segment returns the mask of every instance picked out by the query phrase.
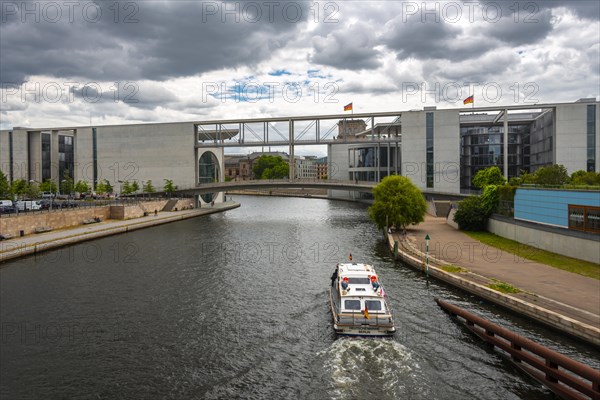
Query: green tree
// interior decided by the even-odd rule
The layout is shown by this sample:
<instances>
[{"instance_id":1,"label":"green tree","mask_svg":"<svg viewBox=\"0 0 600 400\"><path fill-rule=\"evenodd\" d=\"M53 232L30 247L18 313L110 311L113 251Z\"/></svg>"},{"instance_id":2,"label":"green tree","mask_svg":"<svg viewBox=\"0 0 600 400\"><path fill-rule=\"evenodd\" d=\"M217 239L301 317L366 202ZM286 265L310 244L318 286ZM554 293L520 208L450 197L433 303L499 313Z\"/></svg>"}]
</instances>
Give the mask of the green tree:
<instances>
[{"instance_id":1,"label":"green tree","mask_svg":"<svg viewBox=\"0 0 600 400\"><path fill-rule=\"evenodd\" d=\"M39 186L40 191L45 192L53 193L57 193L58 189L58 188L55 182L49 179L44 180Z\"/></svg>"},{"instance_id":2,"label":"green tree","mask_svg":"<svg viewBox=\"0 0 600 400\"><path fill-rule=\"evenodd\" d=\"M74 191L80 193L80 194L84 194L89 192L91 188L87 181L79 180L74 186Z\"/></svg>"},{"instance_id":3,"label":"green tree","mask_svg":"<svg viewBox=\"0 0 600 400\"><path fill-rule=\"evenodd\" d=\"M22 179L18 179L13 181L11 187L11 191L14 195L22 197L25 193L27 189L28 185L28 182Z\"/></svg>"},{"instance_id":4,"label":"green tree","mask_svg":"<svg viewBox=\"0 0 600 400\"><path fill-rule=\"evenodd\" d=\"M135 193L139 191L140 189L139 185L137 181L133 181L131 185L132 194L133 193Z\"/></svg>"},{"instance_id":5,"label":"green tree","mask_svg":"<svg viewBox=\"0 0 600 400\"><path fill-rule=\"evenodd\" d=\"M524 170L522 170L519 176L510 178L509 184L512 186L517 186L525 184L534 184L535 182L535 176Z\"/></svg>"},{"instance_id":6,"label":"green tree","mask_svg":"<svg viewBox=\"0 0 600 400\"><path fill-rule=\"evenodd\" d=\"M569 176L565 167L559 164L549 166L540 168L535 172L535 183L539 185L562 185L569 182Z\"/></svg>"},{"instance_id":7,"label":"green tree","mask_svg":"<svg viewBox=\"0 0 600 400\"><path fill-rule=\"evenodd\" d=\"M458 225L461 230L465 230L476 231L485 230L488 217L489 218L490 214L481 200L479 196L470 196L458 203L458 209L457 209L453 219Z\"/></svg>"},{"instance_id":8,"label":"green tree","mask_svg":"<svg viewBox=\"0 0 600 400\"><path fill-rule=\"evenodd\" d=\"M122 195L129 195L133 193L133 189L131 184L127 180L122 183L121 192Z\"/></svg>"},{"instance_id":9,"label":"green tree","mask_svg":"<svg viewBox=\"0 0 600 400\"><path fill-rule=\"evenodd\" d=\"M72 194L74 190L74 182L72 178L70 176L68 170L65 170L63 175L63 179L61 183L60 184L60 189L62 194Z\"/></svg>"},{"instance_id":10,"label":"green tree","mask_svg":"<svg viewBox=\"0 0 600 400\"><path fill-rule=\"evenodd\" d=\"M107 181L106 180L102 180L98 182L96 186L96 190L95 190L98 195L103 195L107 193L109 193L108 192L106 184Z\"/></svg>"},{"instance_id":11,"label":"green tree","mask_svg":"<svg viewBox=\"0 0 600 400\"><path fill-rule=\"evenodd\" d=\"M491 215L497 208L499 203L499 195L498 191L501 186L497 185L486 185L483 190L482 194L480 195L480 199L485 210L487 215Z\"/></svg>"},{"instance_id":12,"label":"green tree","mask_svg":"<svg viewBox=\"0 0 600 400\"><path fill-rule=\"evenodd\" d=\"M280 156L263 155L258 158L254 164L253 169L254 176L258 179L280 179L288 176L289 166L287 162Z\"/></svg>"},{"instance_id":13,"label":"green tree","mask_svg":"<svg viewBox=\"0 0 600 400\"><path fill-rule=\"evenodd\" d=\"M35 199L40 197L40 190L38 184L35 182L29 182L26 189L24 194L26 198Z\"/></svg>"},{"instance_id":14,"label":"green tree","mask_svg":"<svg viewBox=\"0 0 600 400\"><path fill-rule=\"evenodd\" d=\"M571 176L570 183L574 185L587 185L600 186L600 174L592 171L588 172L581 170L574 172Z\"/></svg>"},{"instance_id":15,"label":"green tree","mask_svg":"<svg viewBox=\"0 0 600 400\"><path fill-rule=\"evenodd\" d=\"M11 187L5 174L0 169L0 199L8 199L12 197Z\"/></svg>"},{"instance_id":16,"label":"green tree","mask_svg":"<svg viewBox=\"0 0 600 400\"><path fill-rule=\"evenodd\" d=\"M481 189L485 188L488 185L503 185L507 182L501 171L497 166L492 166L487 168L479 170L474 177L472 181L474 186Z\"/></svg>"},{"instance_id":17,"label":"green tree","mask_svg":"<svg viewBox=\"0 0 600 400\"><path fill-rule=\"evenodd\" d=\"M114 189L110 182L106 179L103 180L105 187L106 193L108 194L112 194L114 191Z\"/></svg>"},{"instance_id":18,"label":"green tree","mask_svg":"<svg viewBox=\"0 0 600 400\"><path fill-rule=\"evenodd\" d=\"M143 192L146 193L153 193L156 191L153 185L151 180L148 180L143 186Z\"/></svg>"},{"instance_id":19,"label":"green tree","mask_svg":"<svg viewBox=\"0 0 600 400\"><path fill-rule=\"evenodd\" d=\"M421 191L407 178L402 176L392 175L384 178L378 185L374 187L373 192L375 199L373 205L369 207L369 214L371 218L377 225L380 229L392 225L403 228L412 224L417 224L424 221L424 217L426 210L426 202Z\"/></svg>"},{"instance_id":20,"label":"green tree","mask_svg":"<svg viewBox=\"0 0 600 400\"><path fill-rule=\"evenodd\" d=\"M164 179L165 184L164 185L163 189L165 193L166 193L170 196L177 190L177 186L173 184L173 181L169 179Z\"/></svg>"}]
</instances>

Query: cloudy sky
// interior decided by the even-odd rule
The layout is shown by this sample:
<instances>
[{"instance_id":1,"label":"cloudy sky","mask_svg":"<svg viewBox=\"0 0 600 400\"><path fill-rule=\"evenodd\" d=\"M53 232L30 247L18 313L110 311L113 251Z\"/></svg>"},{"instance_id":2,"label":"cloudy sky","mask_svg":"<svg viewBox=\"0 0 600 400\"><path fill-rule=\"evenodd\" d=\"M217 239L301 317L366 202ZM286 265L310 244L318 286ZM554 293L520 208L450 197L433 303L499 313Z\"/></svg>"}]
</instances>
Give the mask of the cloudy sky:
<instances>
[{"instance_id":1,"label":"cloudy sky","mask_svg":"<svg viewBox=\"0 0 600 400\"><path fill-rule=\"evenodd\" d=\"M299 1L215 2L185 1L1 1L0 32L1 129L17 126L39 127L102 124L343 113L343 105L353 102L355 112L406 110L436 105L440 108L462 107L462 100L474 93L476 106L571 101L584 97L600 97L600 9L597 1L442 1L438 2L366 1Z\"/></svg>"}]
</instances>

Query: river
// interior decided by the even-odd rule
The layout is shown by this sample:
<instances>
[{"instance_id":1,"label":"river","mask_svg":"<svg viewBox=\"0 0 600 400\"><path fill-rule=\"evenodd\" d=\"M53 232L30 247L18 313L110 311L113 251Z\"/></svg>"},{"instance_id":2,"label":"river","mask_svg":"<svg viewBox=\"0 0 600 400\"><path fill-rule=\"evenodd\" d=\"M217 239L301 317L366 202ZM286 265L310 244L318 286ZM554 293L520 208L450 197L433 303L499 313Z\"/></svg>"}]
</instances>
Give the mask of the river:
<instances>
[{"instance_id":1,"label":"river","mask_svg":"<svg viewBox=\"0 0 600 400\"><path fill-rule=\"evenodd\" d=\"M422 275L394 261L362 204L316 199L233 196L242 206L238 209L96 240L3 264L0 273L0 397L8 399L185 399L232 399L555 399L549 390L517 371L511 364L455 322L434 303L434 297L442 297L598 369L600 362L594 350L437 281L427 284ZM351 252L355 261L374 264L385 287L396 318L398 333L391 339L339 338L333 333L326 295L335 263L346 260Z\"/></svg>"}]
</instances>

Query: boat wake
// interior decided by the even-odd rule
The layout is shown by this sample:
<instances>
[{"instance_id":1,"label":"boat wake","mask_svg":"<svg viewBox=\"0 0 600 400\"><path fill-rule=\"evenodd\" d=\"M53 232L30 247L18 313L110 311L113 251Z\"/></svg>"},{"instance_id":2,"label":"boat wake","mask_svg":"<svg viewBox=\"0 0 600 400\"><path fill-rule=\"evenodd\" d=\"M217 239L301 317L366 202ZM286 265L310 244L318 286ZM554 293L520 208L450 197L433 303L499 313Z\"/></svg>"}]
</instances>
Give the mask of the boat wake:
<instances>
[{"instance_id":1,"label":"boat wake","mask_svg":"<svg viewBox=\"0 0 600 400\"><path fill-rule=\"evenodd\" d=\"M329 348L317 354L323 358L324 369L331 377L331 384L328 389L329 397L336 399L359 398L387 398L392 399L407 398L418 393L418 398L422 395L426 396L427 388L425 380L421 375L420 366L413 358L410 351L401 344L393 340L365 338L339 338Z\"/></svg>"}]
</instances>

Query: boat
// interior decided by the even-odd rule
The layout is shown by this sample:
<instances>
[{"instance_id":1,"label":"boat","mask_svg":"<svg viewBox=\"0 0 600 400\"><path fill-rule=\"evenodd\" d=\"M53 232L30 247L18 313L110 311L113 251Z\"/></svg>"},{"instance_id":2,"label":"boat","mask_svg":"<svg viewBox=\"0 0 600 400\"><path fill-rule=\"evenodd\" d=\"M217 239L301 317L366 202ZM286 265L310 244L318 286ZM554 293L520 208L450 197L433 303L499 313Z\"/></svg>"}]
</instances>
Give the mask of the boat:
<instances>
[{"instance_id":1,"label":"boat","mask_svg":"<svg viewBox=\"0 0 600 400\"><path fill-rule=\"evenodd\" d=\"M392 336L396 330L392 312L388 304L384 288L373 266L360 263L338 263L332 277L332 286L329 292L330 307L332 313L334 330L339 335L362 336Z\"/></svg>"}]
</instances>

